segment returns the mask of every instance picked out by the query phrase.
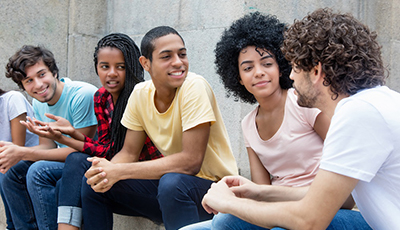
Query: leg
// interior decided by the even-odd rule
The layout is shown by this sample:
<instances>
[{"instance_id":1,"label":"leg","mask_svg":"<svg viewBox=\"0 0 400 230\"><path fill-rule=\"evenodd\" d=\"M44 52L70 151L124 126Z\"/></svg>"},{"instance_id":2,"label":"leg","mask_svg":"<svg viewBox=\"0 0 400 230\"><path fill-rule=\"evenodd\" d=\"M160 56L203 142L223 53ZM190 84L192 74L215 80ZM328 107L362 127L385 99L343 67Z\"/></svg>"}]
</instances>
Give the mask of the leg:
<instances>
[{"instance_id":1,"label":"leg","mask_svg":"<svg viewBox=\"0 0 400 230\"><path fill-rule=\"evenodd\" d=\"M184 226L201 221L207 220L212 218L212 215L207 213L202 206L201 203L203 197L210 187L213 181L208 180L193 176L176 173L168 173L161 178L158 189L158 199L163 216L163 221L166 229L178 229Z\"/></svg>"},{"instance_id":2,"label":"leg","mask_svg":"<svg viewBox=\"0 0 400 230\"><path fill-rule=\"evenodd\" d=\"M76 229L81 227L82 219L81 190L82 182L82 178L87 169L90 167L91 163L86 160L89 155L79 152L75 152L68 155L65 162L64 168L62 172L62 177L57 183L58 209L58 221L59 226L65 224L64 229L69 226L74 226Z\"/></svg>"},{"instance_id":3,"label":"leg","mask_svg":"<svg viewBox=\"0 0 400 230\"><path fill-rule=\"evenodd\" d=\"M211 230L212 228L212 220L208 220L200 222L185 226L185 227L180 228L180 230Z\"/></svg>"},{"instance_id":4,"label":"leg","mask_svg":"<svg viewBox=\"0 0 400 230\"><path fill-rule=\"evenodd\" d=\"M372 229L366 222L362 216L360 212L352 210L340 209L337 213L334 218L331 222L327 229L328 230L372 230Z\"/></svg>"},{"instance_id":5,"label":"leg","mask_svg":"<svg viewBox=\"0 0 400 230\"><path fill-rule=\"evenodd\" d=\"M218 213L220 214L215 215L212 221L212 229L225 230L264 230L267 228L263 228L249 223L245 221L230 214L226 214Z\"/></svg>"},{"instance_id":6,"label":"leg","mask_svg":"<svg viewBox=\"0 0 400 230\"><path fill-rule=\"evenodd\" d=\"M28 171L27 176L27 186L30 197L35 211L35 215L39 229L51 229L57 229L57 208L56 195L55 191L57 182L61 177L64 163L51 161L38 161L31 165Z\"/></svg>"},{"instance_id":7,"label":"leg","mask_svg":"<svg viewBox=\"0 0 400 230\"><path fill-rule=\"evenodd\" d=\"M96 193L86 182L85 176L82 180L82 206L84 226L85 230L94 230L103 229L112 230L113 222L113 213L132 216L142 216L150 219L156 222L162 222L161 213L157 199L158 180L125 180L117 182L110 190L104 193Z\"/></svg>"},{"instance_id":8,"label":"leg","mask_svg":"<svg viewBox=\"0 0 400 230\"><path fill-rule=\"evenodd\" d=\"M0 192L2 199L4 207L6 218L6 229L12 230L10 229L15 229L13 224L12 221L11 212L10 214L9 208L4 196L4 192L2 188L2 182L5 176L3 175L5 174L0 173Z\"/></svg>"},{"instance_id":9,"label":"leg","mask_svg":"<svg viewBox=\"0 0 400 230\"><path fill-rule=\"evenodd\" d=\"M8 204L10 213L13 221L14 227L17 229L21 229L34 230L38 229L35 218L34 211L27 188L26 183L26 175L29 168L33 162L27 161L20 161L9 170L4 176L2 184L2 189L4 193L3 197Z\"/></svg>"}]
</instances>

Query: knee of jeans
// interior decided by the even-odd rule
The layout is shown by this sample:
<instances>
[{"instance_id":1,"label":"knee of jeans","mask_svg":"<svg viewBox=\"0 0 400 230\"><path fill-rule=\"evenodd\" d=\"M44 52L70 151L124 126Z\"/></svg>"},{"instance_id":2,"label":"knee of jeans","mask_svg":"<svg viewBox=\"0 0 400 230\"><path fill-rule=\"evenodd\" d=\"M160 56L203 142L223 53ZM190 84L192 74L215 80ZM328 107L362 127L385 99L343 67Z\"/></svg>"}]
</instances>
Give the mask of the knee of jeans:
<instances>
[{"instance_id":1,"label":"knee of jeans","mask_svg":"<svg viewBox=\"0 0 400 230\"><path fill-rule=\"evenodd\" d=\"M86 161L86 158L90 156L84 153L78 152L72 152L74 153L70 153L67 157L65 161L65 163L79 164L80 163L83 161Z\"/></svg>"},{"instance_id":2,"label":"knee of jeans","mask_svg":"<svg viewBox=\"0 0 400 230\"><path fill-rule=\"evenodd\" d=\"M48 184L48 178L51 177L51 169L49 172L48 162L46 161L39 161L34 163L29 167L29 168L26 175L26 181L28 188L30 185L37 184Z\"/></svg>"},{"instance_id":3,"label":"knee of jeans","mask_svg":"<svg viewBox=\"0 0 400 230\"><path fill-rule=\"evenodd\" d=\"M217 229L221 230L230 229L229 226L232 221L233 217L232 215L228 214L218 213L220 214L215 215L212 220L212 229Z\"/></svg>"},{"instance_id":4,"label":"knee of jeans","mask_svg":"<svg viewBox=\"0 0 400 230\"><path fill-rule=\"evenodd\" d=\"M169 197L173 196L181 191L180 186L182 183L182 177L186 176L187 175L176 173L168 173L164 175L160 178L160 179L158 187L158 195L159 197L163 197L167 195Z\"/></svg>"}]
</instances>

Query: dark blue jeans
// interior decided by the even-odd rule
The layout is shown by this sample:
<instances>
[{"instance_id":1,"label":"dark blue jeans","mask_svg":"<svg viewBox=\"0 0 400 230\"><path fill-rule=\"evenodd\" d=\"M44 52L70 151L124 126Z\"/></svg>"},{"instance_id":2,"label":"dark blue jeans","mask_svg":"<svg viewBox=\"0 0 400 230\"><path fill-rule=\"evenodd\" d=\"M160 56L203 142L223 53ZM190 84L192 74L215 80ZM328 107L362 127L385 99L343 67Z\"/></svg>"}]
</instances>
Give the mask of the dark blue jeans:
<instances>
[{"instance_id":1,"label":"dark blue jeans","mask_svg":"<svg viewBox=\"0 0 400 230\"><path fill-rule=\"evenodd\" d=\"M6 219L6 229L12 230L10 229L15 229L13 224L12 221L11 213L10 213L8 205L6 199L5 201L4 193L2 187L2 182L5 176L4 174L0 173L0 192L2 199L4 207Z\"/></svg>"},{"instance_id":2,"label":"dark blue jeans","mask_svg":"<svg viewBox=\"0 0 400 230\"><path fill-rule=\"evenodd\" d=\"M62 223L69 224L77 227L81 227L82 217L81 190L83 174L91 167L91 162L87 161L88 155L84 153L79 152L75 152L68 155L66 159L61 179L57 183L57 188L56 192L58 203L58 215L57 222Z\"/></svg>"},{"instance_id":3,"label":"dark blue jeans","mask_svg":"<svg viewBox=\"0 0 400 230\"><path fill-rule=\"evenodd\" d=\"M104 193L96 193L86 183L86 177L82 182L82 196L83 218L85 226L85 230L112 229L113 221L113 213L132 216L142 216L150 219L156 222L163 222L167 230L177 229L183 226L212 218L203 208L201 204L201 200L213 182L208 180L193 176L176 173L167 173L159 180L139 180L135 179L119 181L108 191Z\"/></svg>"},{"instance_id":4,"label":"dark blue jeans","mask_svg":"<svg viewBox=\"0 0 400 230\"><path fill-rule=\"evenodd\" d=\"M40 161L36 162L24 161L20 161L9 170L4 176L2 184L3 194L9 208L14 226L17 229L31 230L32 229L44 229L49 230L57 229L56 216L57 218L57 209L55 191L57 181L60 179L64 163L51 161Z\"/></svg>"}]
</instances>

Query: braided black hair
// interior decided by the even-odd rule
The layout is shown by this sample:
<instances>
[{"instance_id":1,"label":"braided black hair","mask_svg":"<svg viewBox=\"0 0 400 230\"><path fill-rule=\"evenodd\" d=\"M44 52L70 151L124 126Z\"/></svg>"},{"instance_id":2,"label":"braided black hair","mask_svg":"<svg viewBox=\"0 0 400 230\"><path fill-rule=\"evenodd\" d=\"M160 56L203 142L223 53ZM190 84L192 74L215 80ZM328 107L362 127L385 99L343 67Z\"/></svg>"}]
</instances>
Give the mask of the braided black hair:
<instances>
[{"instance_id":1,"label":"braided black hair","mask_svg":"<svg viewBox=\"0 0 400 230\"><path fill-rule=\"evenodd\" d=\"M113 144L112 148L107 152L106 157L111 158L114 153L119 152L122 148L124 143L126 132L126 128L120 123L130 95L135 85L140 82L144 81L143 69L139 61L139 57L141 56L139 49L133 40L127 35L120 33L112 33L102 38L98 43L95 49L94 56L94 63L97 75L98 53L101 48L108 47L118 48L123 54L125 62L125 68L126 74L124 87L120 94L114 107L111 126L111 140Z\"/></svg>"}]
</instances>

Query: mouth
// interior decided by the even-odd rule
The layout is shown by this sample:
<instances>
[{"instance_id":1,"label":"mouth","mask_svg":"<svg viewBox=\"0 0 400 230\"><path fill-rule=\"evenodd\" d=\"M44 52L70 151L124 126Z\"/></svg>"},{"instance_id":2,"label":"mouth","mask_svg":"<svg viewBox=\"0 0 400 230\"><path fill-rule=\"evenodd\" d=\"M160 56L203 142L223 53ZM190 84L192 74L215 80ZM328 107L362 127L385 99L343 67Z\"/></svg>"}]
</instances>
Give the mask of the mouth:
<instances>
[{"instance_id":1,"label":"mouth","mask_svg":"<svg viewBox=\"0 0 400 230\"><path fill-rule=\"evenodd\" d=\"M182 78L184 75L185 71L181 70L183 71L177 71L169 73L170 76L174 78Z\"/></svg>"},{"instance_id":2,"label":"mouth","mask_svg":"<svg viewBox=\"0 0 400 230\"><path fill-rule=\"evenodd\" d=\"M257 87L264 86L270 83L270 81L262 81L258 82L252 85Z\"/></svg>"},{"instance_id":3,"label":"mouth","mask_svg":"<svg viewBox=\"0 0 400 230\"><path fill-rule=\"evenodd\" d=\"M112 88L117 86L119 83L118 81L108 81L106 82L108 87Z\"/></svg>"},{"instance_id":4,"label":"mouth","mask_svg":"<svg viewBox=\"0 0 400 230\"><path fill-rule=\"evenodd\" d=\"M41 91L37 91L36 94L38 94L40 96L44 95L48 89L48 87L45 88Z\"/></svg>"}]
</instances>

